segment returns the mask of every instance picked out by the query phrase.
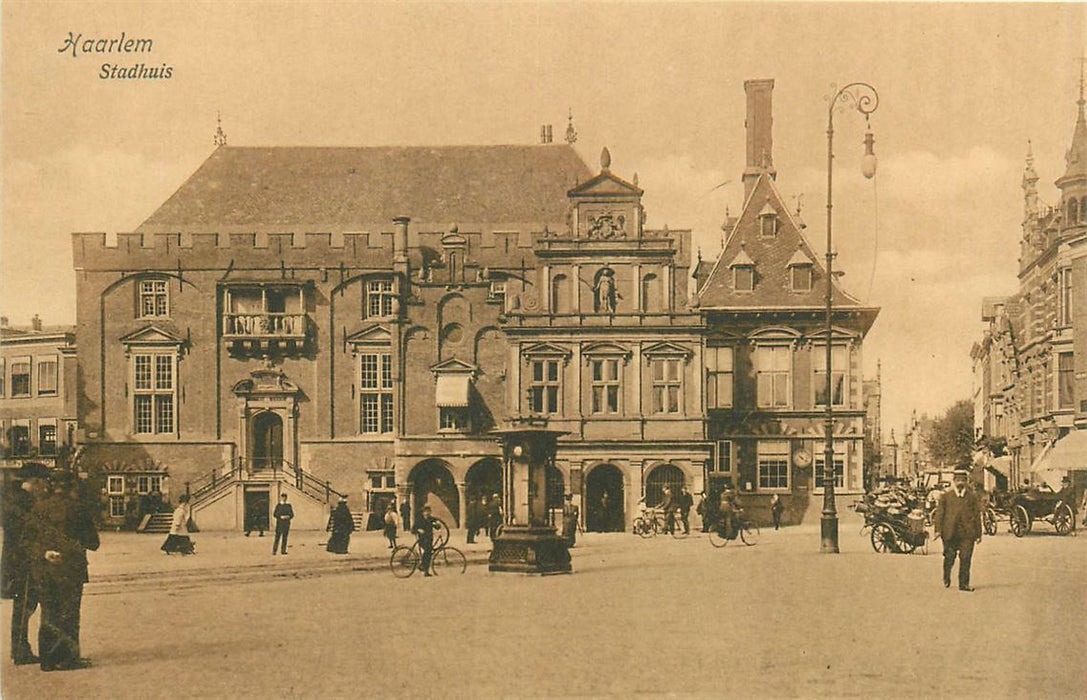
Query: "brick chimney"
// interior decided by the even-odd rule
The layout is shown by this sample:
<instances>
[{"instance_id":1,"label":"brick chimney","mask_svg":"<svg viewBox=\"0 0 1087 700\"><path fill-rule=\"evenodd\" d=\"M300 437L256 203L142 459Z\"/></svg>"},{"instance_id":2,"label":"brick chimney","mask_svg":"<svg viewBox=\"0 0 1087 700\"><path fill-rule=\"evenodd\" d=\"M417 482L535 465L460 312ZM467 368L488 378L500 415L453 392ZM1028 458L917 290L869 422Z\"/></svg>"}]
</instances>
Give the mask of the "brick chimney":
<instances>
[{"instance_id":1,"label":"brick chimney","mask_svg":"<svg viewBox=\"0 0 1087 700\"><path fill-rule=\"evenodd\" d=\"M38 314L34 314L31 320L31 326L34 331L40 332L42 329L42 322Z\"/></svg>"},{"instance_id":2,"label":"brick chimney","mask_svg":"<svg viewBox=\"0 0 1087 700\"><path fill-rule=\"evenodd\" d=\"M772 93L774 85L774 79L756 79L744 81L747 104L745 125L746 129L746 165L743 175L746 201L760 175L766 172L772 178L776 178L776 171L773 166L772 153Z\"/></svg>"}]
</instances>

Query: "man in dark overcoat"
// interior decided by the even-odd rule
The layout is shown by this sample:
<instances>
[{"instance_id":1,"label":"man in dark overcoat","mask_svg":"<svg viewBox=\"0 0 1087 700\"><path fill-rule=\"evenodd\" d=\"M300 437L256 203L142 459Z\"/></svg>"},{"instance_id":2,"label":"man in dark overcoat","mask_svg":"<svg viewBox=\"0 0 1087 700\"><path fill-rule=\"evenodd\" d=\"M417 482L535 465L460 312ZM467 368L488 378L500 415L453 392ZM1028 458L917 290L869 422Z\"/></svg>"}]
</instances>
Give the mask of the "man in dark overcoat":
<instances>
[{"instance_id":1,"label":"man in dark overcoat","mask_svg":"<svg viewBox=\"0 0 1087 700\"><path fill-rule=\"evenodd\" d=\"M958 469L954 474L952 487L941 495L934 516L934 528L937 536L943 539L943 582L945 587L950 587L952 569L957 555L959 562L958 584L959 590L969 592L974 590L970 585L970 568L974 546L981 541L982 528L980 502L974 489L967 488L968 471Z\"/></svg>"},{"instance_id":2,"label":"man in dark overcoat","mask_svg":"<svg viewBox=\"0 0 1087 700\"><path fill-rule=\"evenodd\" d=\"M685 534L689 534L690 530L689 518L691 510L694 504L692 496L687 486L683 486L679 499L679 509Z\"/></svg>"},{"instance_id":3,"label":"man in dark overcoat","mask_svg":"<svg viewBox=\"0 0 1087 700\"><path fill-rule=\"evenodd\" d=\"M273 514L275 521L275 534L273 542L272 554L275 555L281 542L281 554L287 555L288 540L291 522L294 516L293 506L288 501L288 494L284 493L280 496L281 502L276 505Z\"/></svg>"},{"instance_id":4,"label":"man in dark overcoat","mask_svg":"<svg viewBox=\"0 0 1087 700\"><path fill-rule=\"evenodd\" d=\"M30 546L31 576L39 591L42 611L38 640L41 669L45 671L83 669L90 663L80 657L80 611L83 586L88 580L87 550L98 550L99 540L90 512L77 496L78 481L73 473L55 474L49 492L35 502L28 523Z\"/></svg>"},{"instance_id":5,"label":"man in dark overcoat","mask_svg":"<svg viewBox=\"0 0 1087 700\"><path fill-rule=\"evenodd\" d=\"M3 598L12 600L10 651L13 662L17 665L38 663L40 658L31 651L28 632L29 620L39 605L38 590L30 575L28 520L31 515L36 495L45 493L49 471L45 466L37 463L27 463L16 473L12 488L5 493L2 516L3 520L3 552L0 564L0 592Z\"/></svg>"}]
</instances>

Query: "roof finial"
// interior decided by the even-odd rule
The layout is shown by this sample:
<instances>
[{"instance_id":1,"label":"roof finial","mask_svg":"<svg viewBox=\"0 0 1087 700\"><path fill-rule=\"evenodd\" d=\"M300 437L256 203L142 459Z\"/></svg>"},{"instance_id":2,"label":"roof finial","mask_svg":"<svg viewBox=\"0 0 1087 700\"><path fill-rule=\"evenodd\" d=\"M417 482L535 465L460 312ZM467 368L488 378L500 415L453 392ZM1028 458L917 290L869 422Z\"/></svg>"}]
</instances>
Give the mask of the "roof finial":
<instances>
[{"instance_id":1,"label":"roof finial","mask_svg":"<svg viewBox=\"0 0 1087 700\"><path fill-rule=\"evenodd\" d=\"M611 156L609 151L606 145L602 150L600 158L601 169L604 171L608 171L610 169L611 161Z\"/></svg>"},{"instance_id":2,"label":"roof finial","mask_svg":"<svg viewBox=\"0 0 1087 700\"><path fill-rule=\"evenodd\" d=\"M1085 67L1087 67L1087 52L1081 49L1081 57L1076 59L1080 64L1079 97L1077 103L1082 107L1085 103L1085 80L1087 80L1087 75L1085 75Z\"/></svg>"},{"instance_id":3,"label":"roof finial","mask_svg":"<svg viewBox=\"0 0 1087 700\"><path fill-rule=\"evenodd\" d=\"M577 140L578 136L573 124L572 111L571 107L568 114L568 124L565 135L565 141L572 146Z\"/></svg>"},{"instance_id":4,"label":"roof finial","mask_svg":"<svg viewBox=\"0 0 1087 700\"><path fill-rule=\"evenodd\" d=\"M639 173L635 172L632 179L632 183L636 188L639 184L639 179L638 174Z\"/></svg>"},{"instance_id":5,"label":"roof finial","mask_svg":"<svg viewBox=\"0 0 1087 700\"><path fill-rule=\"evenodd\" d=\"M225 146L227 143L226 135L222 128L221 117L221 112L217 112L217 128L213 140L215 147Z\"/></svg>"}]
</instances>

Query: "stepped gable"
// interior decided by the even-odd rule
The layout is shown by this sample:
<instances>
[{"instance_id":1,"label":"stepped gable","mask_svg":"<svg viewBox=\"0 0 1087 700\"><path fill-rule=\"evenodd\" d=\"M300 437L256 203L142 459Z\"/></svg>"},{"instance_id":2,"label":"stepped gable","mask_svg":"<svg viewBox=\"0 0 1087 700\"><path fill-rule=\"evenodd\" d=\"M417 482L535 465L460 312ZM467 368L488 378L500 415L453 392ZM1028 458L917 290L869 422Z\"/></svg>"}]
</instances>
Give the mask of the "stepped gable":
<instances>
[{"instance_id":1,"label":"stepped gable","mask_svg":"<svg viewBox=\"0 0 1087 700\"><path fill-rule=\"evenodd\" d=\"M408 215L415 221L444 222L563 222L566 217L568 188L593 176L589 168L569 145L493 146L389 147L219 147L194 174L137 229L140 233L177 231L192 227L212 231L244 226L251 230L284 229L345 230Z\"/></svg>"},{"instance_id":2,"label":"stepped gable","mask_svg":"<svg viewBox=\"0 0 1087 700\"><path fill-rule=\"evenodd\" d=\"M702 309L786 308L793 309L821 308L825 306L825 269L820 261L825 255L812 250L795 220L785 205L772 179L763 173L755 184L742 212L731 231L723 249L699 292L699 304ZM811 261L813 269L812 285L810 291L792 291L789 264L795 261L798 253ZM754 263L755 283L753 291L735 291L731 265L738 260L746 264ZM777 215L778 229L774 237L764 237L760 232L760 215L772 210ZM861 306L860 302L840 289L839 285L833 284L834 305L838 308Z\"/></svg>"}]
</instances>

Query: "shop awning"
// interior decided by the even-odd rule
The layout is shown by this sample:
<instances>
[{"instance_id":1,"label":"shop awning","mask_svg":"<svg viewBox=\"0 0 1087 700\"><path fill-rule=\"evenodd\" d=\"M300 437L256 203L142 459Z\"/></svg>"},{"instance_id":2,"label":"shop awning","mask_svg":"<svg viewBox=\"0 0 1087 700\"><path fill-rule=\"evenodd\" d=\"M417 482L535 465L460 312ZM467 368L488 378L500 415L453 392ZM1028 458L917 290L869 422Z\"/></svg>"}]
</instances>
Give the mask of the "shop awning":
<instances>
[{"instance_id":1,"label":"shop awning","mask_svg":"<svg viewBox=\"0 0 1087 700\"><path fill-rule=\"evenodd\" d=\"M436 395L436 406L441 407L467 407L469 403L469 391L471 379L470 374L439 374L437 378Z\"/></svg>"},{"instance_id":2,"label":"shop awning","mask_svg":"<svg viewBox=\"0 0 1087 700\"><path fill-rule=\"evenodd\" d=\"M1030 473L1039 473L1048 471L1052 468L1049 467L1047 462L1049 454L1052 449L1052 445L1047 443L1031 464Z\"/></svg>"},{"instance_id":3,"label":"shop awning","mask_svg":"<svg viewBox=\"0 0 1087 700\"><path fill-rule=\"evenodd\" d=\"M1042 453L1032 466L1032 471L1060 471L1087 470L1087 430L1073 430L1057 441L1053 446Z\"/></svg>"},{"instance_id":4,"label":"shop awning","mask_svg":"<svg viewBox=\"0 0 1087 700\"><path fill-rule=\"evenodd\" d=\"M1011 477L1012 457L1008 456L1000 457L991 459L987 465L986 463L986 468L1007 477Z\"/></svg>"}]
</instances>

